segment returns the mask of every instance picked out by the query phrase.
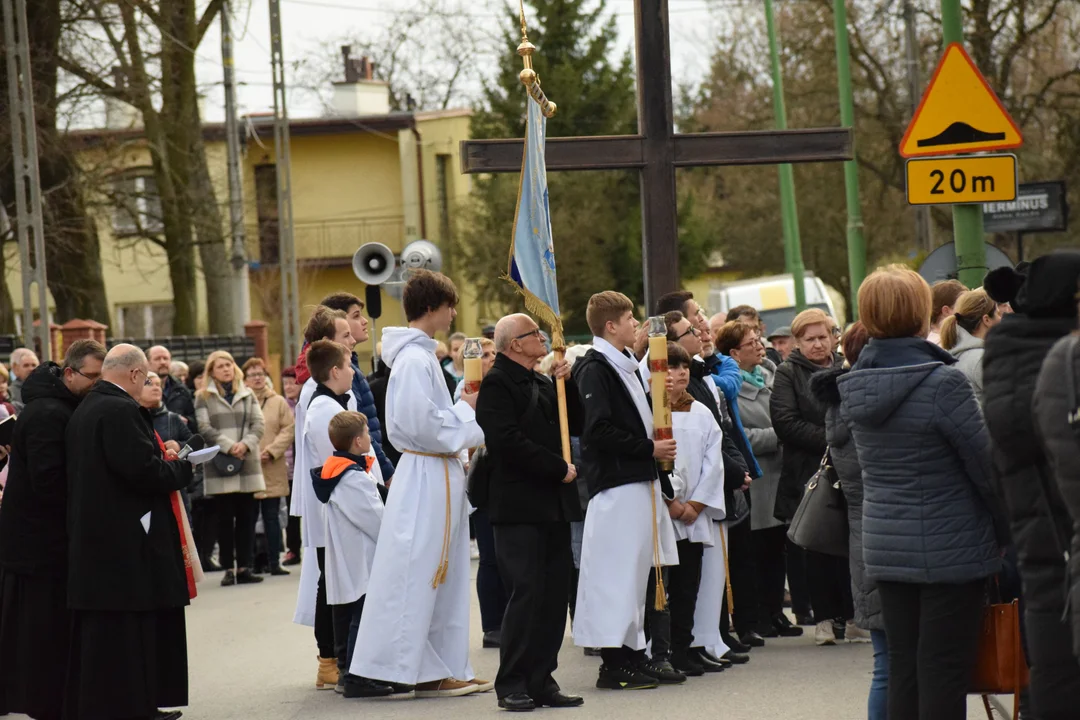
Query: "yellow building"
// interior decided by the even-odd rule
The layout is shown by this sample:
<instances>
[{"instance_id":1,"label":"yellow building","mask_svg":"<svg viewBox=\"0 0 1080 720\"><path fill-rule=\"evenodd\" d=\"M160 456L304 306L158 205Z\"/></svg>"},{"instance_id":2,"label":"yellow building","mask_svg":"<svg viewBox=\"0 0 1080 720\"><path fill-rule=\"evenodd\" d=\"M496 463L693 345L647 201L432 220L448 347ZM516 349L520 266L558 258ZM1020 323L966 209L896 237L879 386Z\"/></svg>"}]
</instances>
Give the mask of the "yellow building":
<instances>
[{"instance_id":1,"label":"yellow building","mask_svg":"<svg viewBox=\"0 0 1080 720\"><path fill-rule=\"evenodd\" d=\"M371 79L373 66L367 59L346 59L346 81L335 83L331 110L325 117L290 120L292 199L302 324L317 301L331 292L345 290L363 297L365 288L352 273L351 258L356 249L368 242L381 242L396 253L414 239L427 238L449 256L454 210L469 194L470 178L460 173L459 142L468 138L470 111L391 112L387 84ZM111 336L161 337L171 333L173 299L165 253L159 245L134 235L138 226L153 228L155 194L149 152L130 109L110 106L108 128L74 132L81 144L80 163L97 171L109 187L96 189L102 265L112 318ZM272 117L254 116L242 119L244 140L242 168L252 319L270 322L271 351L281 349L275 154ZM224 124L205 124L204 134L211 173L223 217L228 223L228 193ZM459 283L464 295L457 326L468 334L478 334L482 323L469 290ZM383 291L383 314L378 327L404 324L400 303ZM7 278L17 312L22 308L18 262L7 264ZM200 332L207 332L205 284L200 266L197 281ZM107 191L134 198L134 211L109 206Z\"/></svg>"}]
</instances>

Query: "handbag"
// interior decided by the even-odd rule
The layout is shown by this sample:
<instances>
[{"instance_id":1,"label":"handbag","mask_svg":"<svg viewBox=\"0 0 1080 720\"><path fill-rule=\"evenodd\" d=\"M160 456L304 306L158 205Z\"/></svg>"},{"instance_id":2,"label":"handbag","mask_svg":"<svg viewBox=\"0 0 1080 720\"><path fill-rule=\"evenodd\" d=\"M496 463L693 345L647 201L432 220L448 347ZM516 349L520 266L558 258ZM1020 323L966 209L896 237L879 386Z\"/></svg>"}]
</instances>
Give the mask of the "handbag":
<instances>
[{"instance_id":1,"label":"handbag","mask_svg":"<svg viewBox=\"0 0 1080 720\"><path fill-rule=\"evenodd\" d=\"M1008 603L990 603L984 607L975 668L970 693L981 695L988 717L993 720L988 694L1013 694L1013 720L1017 720L1019 712L1019 694L1029 684L1029 673L1021 642L1018 599Z\"/></svg>"},{"instance_id":2,"label":"handbag","mask_svg":"<svg viewBox=\"0 0 1080 720\"><path fill-rule=\"evenodd\" d=\"M217 475L224 477L230 477L240 474L243 468L245 460L244 458L238 458L226 452L219 452L211 461ZM245 397L244 404L244 412L242 422L240 428L239 437L243 437L246 426L248 404Z\"/></svg>"},{"instance_id":3,"label":"handbag","mask_svg":"<svg viewBox=\"0 0 1080 720\"><path fill-rule=\"evenodd\" d=\"M846 502L842 493L840 482L831 463L830 451L827 447L818 470L807 483L803 496L791 522L787 535L791 541L807 550L834 556L847 557L849 553L849 533Z\"/></svg>"}]
</instances>

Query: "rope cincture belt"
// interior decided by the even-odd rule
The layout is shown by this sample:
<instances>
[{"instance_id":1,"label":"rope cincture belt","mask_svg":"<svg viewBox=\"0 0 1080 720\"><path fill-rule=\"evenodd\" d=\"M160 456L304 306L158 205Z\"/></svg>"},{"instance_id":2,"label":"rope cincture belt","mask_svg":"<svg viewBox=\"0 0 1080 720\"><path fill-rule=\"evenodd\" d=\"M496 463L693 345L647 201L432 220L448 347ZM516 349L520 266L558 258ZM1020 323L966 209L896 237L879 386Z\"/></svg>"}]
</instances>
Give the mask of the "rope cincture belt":
<instances>
[{"instance_id":1,"label":"rope cincture belt","mask_svg":"<svg viewBox=\"0 0 1080 720\"><path fill-rule=\"evenodd\" d=\"M654 609L658 611L664 610L666 605L666 592L663 581L662 572L662 555L660 547L657 508L656 495L659 491L656 485L657 481L650 485L650 495L652 504L653 520L652 526L655 576L656 576Z\"/></svg>"},{"instance_id":2,"label":"rope cincture belt","mask_svg":"<svg viewBox=\"0 0 1080 720\"><path fill-rule=\"evenodd\" d=\"M434 453L410 450L402 450L403 453L424 457L443 459L446 500L444 534L440 561L432 581L432 587L437 588L446 581L449 560L451 528L451 494L449 460L460 460L458 454L452 453Z\"/></svg>"}]
</instances>

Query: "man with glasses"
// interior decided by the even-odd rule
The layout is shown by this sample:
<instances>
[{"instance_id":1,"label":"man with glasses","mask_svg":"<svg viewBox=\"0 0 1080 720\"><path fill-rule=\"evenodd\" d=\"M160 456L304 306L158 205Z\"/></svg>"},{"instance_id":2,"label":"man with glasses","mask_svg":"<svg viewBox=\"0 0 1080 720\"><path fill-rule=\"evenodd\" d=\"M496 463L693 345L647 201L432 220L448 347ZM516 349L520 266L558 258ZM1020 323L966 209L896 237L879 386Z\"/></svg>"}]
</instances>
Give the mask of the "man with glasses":
<instances>
[{"instance_id":1,"label":"man with glasses","mask_svg":"<svg viewBox=\"0 0 1080 720\"><path fill-rule=\"evenodd\" d=\"M180 380L171 375L172 356L169 350L163 346L158 345L150 348L147 352L150 371L156 373L162 380L163 403L166 409L181 416L193 434L197 431L193 394Z\"/></svg>"},{"instance_id":2,"label":"man with glasses","mask_svg":"<svg viewBox=\"0 0 1080 720\"><path fill-rule=\"evenodd\" d=\"M11 442L8 479L0 515L0 714L24 713L34 717L60 717L62 694L57 692L55 679L64 677L68 662L70 614L67 609L67 538L66 519L67 473L65 433L76 407L100 377L105 348L98 342L80 339L69 347L62 367L48 361L27 375L22 389L25 408L18 416Z\"/></svg>"},{"instance_id":3,"label":"man with glasses","mask_svg":"<svg viewBox=\"0 0 1080 720\"><path fill-rule=\"evenodd\" d=\"M490 468L487 514L495 535L495 554L509 600L503 618L500 645L500 667L495 683L499 706L511 710L529 710L541 706L568 707L584 704L582 698L563 694L552 676L565 632L572 558L569 522L583 519L575 481L577 469L562 458L557 395L554 382L532 369L547 352L539 327L528 315L516 314L502 318L495 326L495 363L485 377L477 401L477 420L484 433ZM569 434L580 435L582 414L576 386L570 376L570 366L565 359L554 364L553 375L566 381Z\"/></svg>"}]
</instances>

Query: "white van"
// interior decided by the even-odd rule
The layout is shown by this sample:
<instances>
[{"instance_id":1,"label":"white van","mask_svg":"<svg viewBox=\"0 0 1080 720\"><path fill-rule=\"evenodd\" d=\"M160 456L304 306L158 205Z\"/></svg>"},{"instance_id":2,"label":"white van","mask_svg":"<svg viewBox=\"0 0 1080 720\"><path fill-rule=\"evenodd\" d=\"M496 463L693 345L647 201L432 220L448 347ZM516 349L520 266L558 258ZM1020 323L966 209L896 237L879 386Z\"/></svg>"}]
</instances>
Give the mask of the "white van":
<instances>
[{"instance_id":1,"label":"white van","mask_svg":"<svg viewBox=\"0 0 1080 720\"><path fill-rule=\"evenodd\" d=\"M794 282L790 273L736 281L719 283L709 291L708 306L711 313L726 313L732 308L742 305L748 305L757 309L765 325L767 332L785 326L790 326L797 313L795 305ZM807 307L819 308L843 324L843 319L838 313L828 286L811 272L807 271L804 277L805 297Z\"/></svg>"}]
</instances>

